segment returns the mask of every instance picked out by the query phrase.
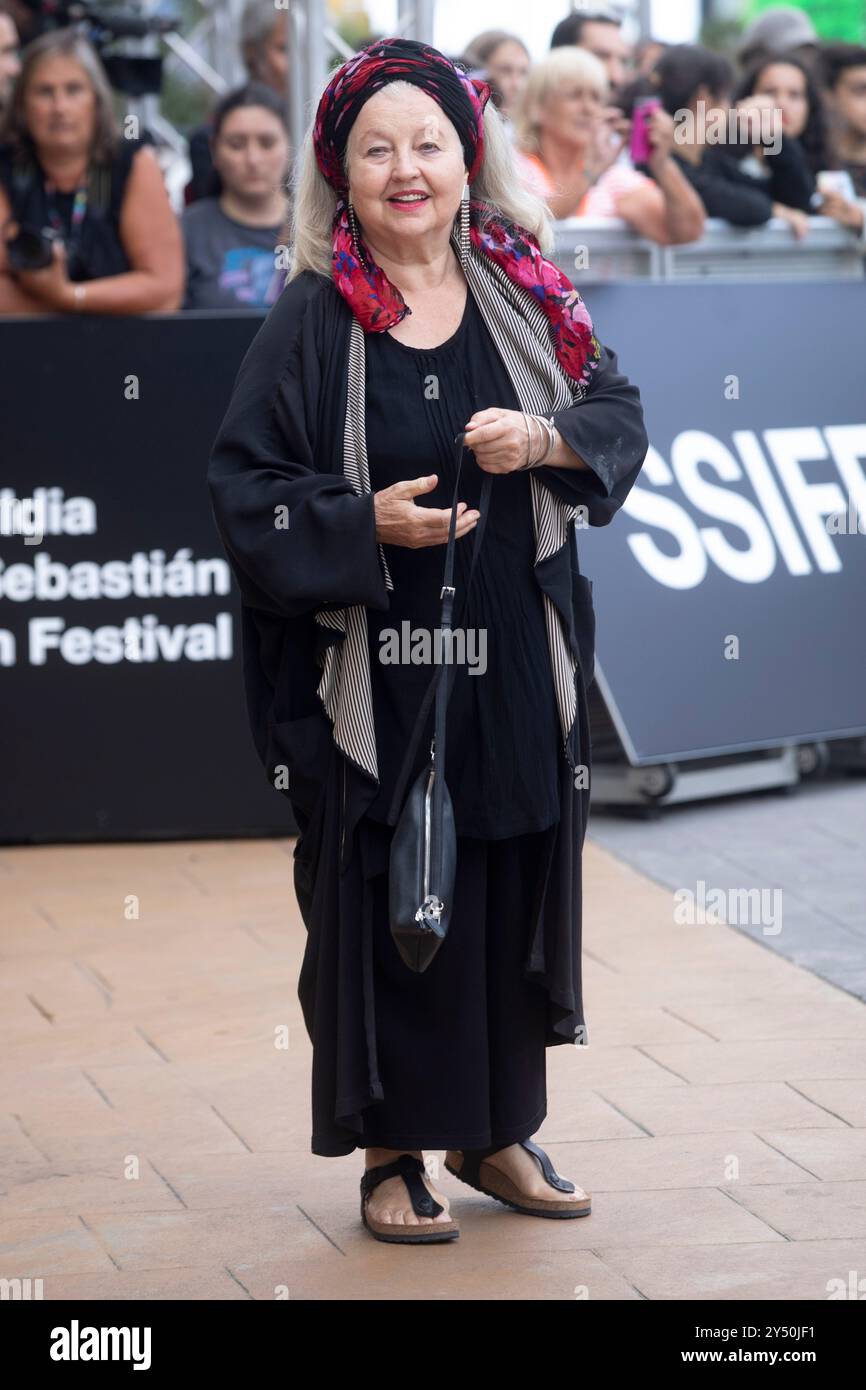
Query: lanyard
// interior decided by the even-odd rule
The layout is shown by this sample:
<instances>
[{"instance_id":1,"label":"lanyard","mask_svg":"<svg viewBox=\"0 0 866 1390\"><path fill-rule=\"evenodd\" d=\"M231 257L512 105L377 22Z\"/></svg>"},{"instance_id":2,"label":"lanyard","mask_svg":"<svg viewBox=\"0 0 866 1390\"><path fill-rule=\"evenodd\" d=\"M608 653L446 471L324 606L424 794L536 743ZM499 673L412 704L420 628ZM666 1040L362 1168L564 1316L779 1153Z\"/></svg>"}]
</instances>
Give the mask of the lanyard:
<instances>
[{"instance_id":1,"label":"lanyard","mask_svg":"<svg viewBox=\"0 0 866 1390\"><path fill-rule=\"evenodd\" d=\"M85 180L76 188L71 217L70 240L74 240L86 214L88 199L88 184ZM55 205L55 196L57 191L53 183L46 181L45 187L48 203L48 213L51 224L55 231L62 234L64 229Z\"/></svg>"}]
</instances>

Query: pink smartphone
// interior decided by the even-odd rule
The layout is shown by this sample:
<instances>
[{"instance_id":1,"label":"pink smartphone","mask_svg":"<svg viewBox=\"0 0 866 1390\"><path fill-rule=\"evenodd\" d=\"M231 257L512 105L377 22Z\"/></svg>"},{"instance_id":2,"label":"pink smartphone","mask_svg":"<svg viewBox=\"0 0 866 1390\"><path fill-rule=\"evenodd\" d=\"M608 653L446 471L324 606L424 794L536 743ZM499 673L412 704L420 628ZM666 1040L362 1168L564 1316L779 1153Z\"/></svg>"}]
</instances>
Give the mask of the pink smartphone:
<instances>
[{"instance_id":1,"label":"pink smartphone","mask_svg":"<svg viewBox=\"0 0 866 1390\"><path fill-rule=\"evenodd\" d=\"M646 119L651 112L661 106L661 101L657 96L643 99L634 105L630 144L630 156L632 164L647 163L653 153L646 130Z\"/></svg>"}]
</instances>

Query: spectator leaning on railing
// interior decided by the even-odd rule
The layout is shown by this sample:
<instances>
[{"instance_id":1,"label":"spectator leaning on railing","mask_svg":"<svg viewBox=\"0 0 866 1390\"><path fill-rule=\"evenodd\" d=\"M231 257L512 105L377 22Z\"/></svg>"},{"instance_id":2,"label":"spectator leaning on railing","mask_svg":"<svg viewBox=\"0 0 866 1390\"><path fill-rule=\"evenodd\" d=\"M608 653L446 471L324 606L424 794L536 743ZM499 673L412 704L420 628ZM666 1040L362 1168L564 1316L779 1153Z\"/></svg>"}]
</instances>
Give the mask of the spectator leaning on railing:
<instances>
[{"instance_id":1,"label":"spectator leaning on railing","mask_svg":"<svg viewBox=\"0 0 866 1390\"><path fill-rule=\"evenodd\" d=\"M708 216L742 226L762 225L775 216L787 220L798 237L807 233L812 183L797 143L783 138L780 115L773 115L769 99L759 98L750 103L750 110L732 111L731 98L734 76L732 65L722 56L697 45L675 45L662 56L651 75L666 111L676 118L677 126L674 157L701 197ZM757 179L744 171L729 138L733 126L736 140L741 131L746 151L754 144L756 132L769 143L764 155L771 188L764 186L767 178Z\"/></svg>"},{"instance_id":2,"label":"spectator leaning on railing","mask_svg":"<svg viewBox=\"0 0 866 1390\"><path fill-rule=\"evenodd\" d=\"M622 154L629 127L615 137L608 119L608 85L604 67L593 55L578 47L558 47L532 68L516 119L517 166L531 190L546 200L554 217L619 217L638 233L661 244L678 244L699 239L703 232L704 218L701 202L671 157L674 122L661 110L654 111L647 131L653 152L648 163L652 178L631 167ZM612 111L622 124L621 111Z\"/></svg>"},{"instance_id":3,"label":"spectator leaning on railing","mask_svg":"<svg viewBox=\"0 0 866 1390\"><path fill-rule=\"evenodd\" d=\"M287 238L287 204L284 186L290 150L282 103L269 87L253 82L222 99L215 112L212 141L215 176L219 185L214 196L201 199L185 209L182 222L187 258L187 291L185 309L268 308L278 295L286 276L276 269L275 248Z\"/></svg>"},{"instance_id":4,"label":"spectator leaning on railing","mask_svg":"<svg viewBox=\"0 0 866 1390\"><path fill-rule=\"evenodd\" d=\"M849 185L850 197L832 185L839 175L847 182L846 171L841 169L839 156L831 146L824 98L812 70L802 59L792 53L760 61L745 75L737 91L739 106L748 106L750 102L762 101L780 110L785 145L802 154L804 194L807 187L810 195L809 207L812 212L833 218L843 226L862 234L864 219L862 206L855 201L853 185ZM768 161L759 146L743 159L741 167L747 172L767 180L767 190L773 197L783 196L770 169L779 170L778 161Z\"/></svg>"},{"instance_id":5,"label":"spectator leaning on railing","mask_svg":"<svg viewBox=\"0 0 866 1390\"><path fill-rule=\"evenodd\" d=\"M183 254L180 230L170 206L159 166L150 147L119 136L108 81L94 49L77 30L64 29L43 35L28 45L3 127L0 166L0 313L47 313L63 311L129 314L179 308L183 290Z\"/></svg>"},{"instance_id":6,"label":"spectator leaning on railing","mask_svg":"<svg viewBox=\"0 0 866 1390\"><path fill-rule=\"evenodd\" d=\"M826 112L820 88L808 65L794 53L761 60L753 64L742 76L735 90L735 102L748 106L754 97L767 98L767 104L781 112L782 134L787 145L794 141L802 156L805 168L812 177L810 195L814 190L814 177L821 170L829 169L834 161L829 146ZM763 146L748 147L744 145L732 150L746 157L753 156L758 166L759 177L775 178L774 170L779 163L768 164ZM804 176L804 190L808 180Z\"/></svg>"}]
</instances>

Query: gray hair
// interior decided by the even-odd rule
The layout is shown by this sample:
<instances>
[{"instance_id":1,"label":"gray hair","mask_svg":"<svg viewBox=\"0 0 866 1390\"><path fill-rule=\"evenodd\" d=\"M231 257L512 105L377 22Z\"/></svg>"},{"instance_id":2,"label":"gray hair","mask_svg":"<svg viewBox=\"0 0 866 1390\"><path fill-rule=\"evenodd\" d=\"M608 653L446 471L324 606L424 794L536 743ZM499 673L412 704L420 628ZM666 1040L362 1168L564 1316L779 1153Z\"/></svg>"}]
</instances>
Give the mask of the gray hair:
<instances>
[{"instance_id":1,"label":"gray hair","mask_svg":"<svg viewBox=\"0 0 866 1390\"><path fill-rule=\"evenodd\" d=\"M277 9L273 0L248 0L241 15L239 44L245 67L250 75L256 75L257 60L269 37L279 22L287 18L288 13L287 9Z\"/></svg>"},{"instance_id":2,"label":"gray hair","mask_svg":"<svg viewBox=\"0 0 866 1390\"><path fill-rule=\"evenodd\" d=\"M91 163L109 163L120 141L120 132L114 112L113 96L104 68L94 47L78 29L65 28L46 32L28 44L24 50L21 70L16 80L11 99L4 114L0 137L12 147L17 161L37 153L28 127L24 104L35 69L44 59L61 56L75 60L88 76L95 98L95 124L90 156Z\"/></svg>"},{"instance_id":3,"label":"gray hair","mask_svg":"<svg viewBox=\"0 0 866 1390\"><path fill-rule=\"evenodd\" d=\"M544 254L550 254L554 245L551 217L546 203L526 188L516 170L510 143L501 118L491 100L484 108L484 153L482 165L470 189L472 197L489 205L492 214L502 216L535 236ZM292 263L287 282L307 269L330 278L332 250L332 227L338 196L319 170L313 146L313 119L307 128L292 180ZM418 90L411 84L397 80L387 86L399 89Z\"/></svg>"}]
</instances>

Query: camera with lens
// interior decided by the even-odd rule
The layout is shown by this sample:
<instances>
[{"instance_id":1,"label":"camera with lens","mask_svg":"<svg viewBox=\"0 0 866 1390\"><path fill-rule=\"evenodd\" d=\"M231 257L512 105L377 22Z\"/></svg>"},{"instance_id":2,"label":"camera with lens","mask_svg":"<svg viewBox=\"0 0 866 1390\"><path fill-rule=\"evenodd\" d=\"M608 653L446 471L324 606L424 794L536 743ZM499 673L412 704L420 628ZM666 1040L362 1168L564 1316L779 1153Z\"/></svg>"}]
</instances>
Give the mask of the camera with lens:
<instances>
[{"instance_id":1,"label":"camera with lens","mask_svg":"<svg viewBox=\"0 0 866 1390\"><path fill-rule=\"evenodd\" d=\"M18 225L17 231L5 243L7 261L10 269L16 272L41 270L51 265L53 257L53 245L59 234L52 228L23 223ZM70 280L77 279L80 267L76 247L67 245L67 274Z\"/></svg>"}]
</instances>

